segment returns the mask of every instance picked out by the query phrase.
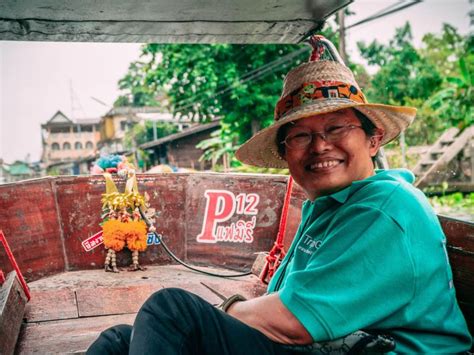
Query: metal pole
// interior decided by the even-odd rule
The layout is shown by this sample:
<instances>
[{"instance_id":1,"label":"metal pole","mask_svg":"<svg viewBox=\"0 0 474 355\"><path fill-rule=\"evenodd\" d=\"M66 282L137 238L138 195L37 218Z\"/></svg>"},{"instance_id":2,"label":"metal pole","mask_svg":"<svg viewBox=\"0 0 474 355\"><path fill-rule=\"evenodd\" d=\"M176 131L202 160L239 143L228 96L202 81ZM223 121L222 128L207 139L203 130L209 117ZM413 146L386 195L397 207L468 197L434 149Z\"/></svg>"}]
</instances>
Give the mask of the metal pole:
<instances>
[{"instance_id":1,"label":"metal pole","mask_svg":"<svg viewBox=\"0 0 474 355\"><path fill-rule=\"evenodd\" d=\"M339 26L339 52L344 63L347 63L347 59L345 41L345 18L344 9L342 9L338 11Z\"/></svg>"}]
</instances>

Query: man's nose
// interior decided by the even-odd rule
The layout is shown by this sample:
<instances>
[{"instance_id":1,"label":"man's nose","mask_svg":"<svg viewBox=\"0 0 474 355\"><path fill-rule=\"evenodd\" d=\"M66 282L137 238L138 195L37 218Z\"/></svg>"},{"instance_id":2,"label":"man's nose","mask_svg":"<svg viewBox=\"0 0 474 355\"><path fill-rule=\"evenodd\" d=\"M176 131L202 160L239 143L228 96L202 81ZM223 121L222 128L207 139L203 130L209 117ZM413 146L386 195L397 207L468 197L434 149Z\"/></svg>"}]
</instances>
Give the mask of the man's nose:
<instances>
[{"instance_id":1,"label":"man's nose","mask_svg":"<svg viewBox=\"0 0 474 355\"><path fill-rule=\"evenodd\" d=\"M327 142L326 138L323 134L314 132L312 137L312 141L310 145L310 149L315 152L323 152L331 149L332 145L332 143Z\"/></svg>"}]
</instances>

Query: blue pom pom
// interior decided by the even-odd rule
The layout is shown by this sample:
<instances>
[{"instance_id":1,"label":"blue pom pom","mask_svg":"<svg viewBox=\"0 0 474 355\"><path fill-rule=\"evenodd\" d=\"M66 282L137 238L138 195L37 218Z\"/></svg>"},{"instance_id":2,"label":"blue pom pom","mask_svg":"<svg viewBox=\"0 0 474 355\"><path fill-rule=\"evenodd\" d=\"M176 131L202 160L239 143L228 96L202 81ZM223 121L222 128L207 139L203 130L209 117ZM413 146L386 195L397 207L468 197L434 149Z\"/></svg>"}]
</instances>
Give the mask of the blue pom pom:
<instances>
[{"instance_id":1,"label":"blue pom pom","mask_svg":"<svg viewBox=\"0 0 474 355\"><path fill-rule=\"evenodd\" d=\"M122 156L116 155L108 155L106 156L101 156L96 163L98 166L104 170L108 168L117 168L118 164L122 162Z\"/></svg>"}]
</instances>

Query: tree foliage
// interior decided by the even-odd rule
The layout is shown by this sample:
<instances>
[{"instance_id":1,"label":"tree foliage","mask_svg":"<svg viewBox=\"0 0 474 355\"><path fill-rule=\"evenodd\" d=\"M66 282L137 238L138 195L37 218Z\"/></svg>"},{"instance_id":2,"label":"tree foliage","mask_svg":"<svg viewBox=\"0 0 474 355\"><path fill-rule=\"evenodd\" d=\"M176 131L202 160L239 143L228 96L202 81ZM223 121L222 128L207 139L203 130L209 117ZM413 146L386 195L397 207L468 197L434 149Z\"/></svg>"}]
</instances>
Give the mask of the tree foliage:
<instances>
[{"instance_id":1,"label":"tree foliage","mask_svg":"<svg viewBox=\"0 0 474 355\"><path fill-rule=\"evenodd\" d=\"M280 96L283 78L290 68L306 60L309 54L309 46L303 45L167 44L149 44L142 47L140 60L132 63L128 73L119 83L124 94L116 100L116 105L135 106L159 105L168 109L177 117L185 116L196 121L204 122L221 117L221 129L199 147L206 150L204 158L214 160L227 154L232 155L236 148L258 130L272 123L275 104ZM444 24L441 34L428 34L424 36L422 46L416 49L413 44L410 25L408 23L396 31L394 36L386 46L375 41L368 44L358 43L361 54L377 71L371 76L362 65L348 62L370 102L413 106L418 108L417 118L405 134L409 145L428 144L433 142L443 130L451 126L466 127L472 124L473 66L474 60L468 38L459 35L454 27ZM337 34L329 27L324 34L337 45ZM150 141L150 135L138 132L134 135Z\"/></svg>"},{"instance_id":2,"label":"tree foliage","mask_svg":"<svg viewBox=\"0 0 474 355\"><path fill-rule=\"evenodd\" d=\"M188 117L195 121L205 122L218 117L221 118L222 126L219 136L212 137L212 142L205 146L218 155L225 151L233 152L237 146L249 138L260 129L267 126L273 122L274 107L280 95L284 76L290 69L308 58L311 49L306 45L280 45L276 44L256 45L216 44L209 45L197 44L149 44L143 46L140 61L132 63L128 73L120 82L120 87L125 93L117 100L117 104L140 106L150 105L166 92L166 107L177 117ZM337 41L337 36L329 29L325 36ZM213 158L207 153L206 158Z\"/></svg>"},{"instance_id":3,"label":"tree foliage","mask_svg":"<svg viewBox=\"0 0 474 355\"><path fill-rule=\"evenodd\" d=\"M366 59L370 65L375 65L379 67L378 72L373 76L368 89L366 93L370 101L391 104L405 105L407 99L426 99L431 95L433 91L438 89L442 81L442 79L436 67L419 54L412 44L411 26L407 23L402 27L397 29L394 38L390 40L388 45L384 45L380 44L375 41L368 45L361 42L358 45L362 55Z\"/></svg>"},{"instance_id":4,"label":"tree foliage","mask_svg":"<svg viewBox=\"0 0 474 355\"><path fill-rule=\"evenodd\" d=\"M460 72L458 76L450 76L446 78L442 89L435 93L428 102L428 105L435 110L439 117L445 120L449 120L454 125L461 129L467 128L474 123L474 110L471 108L474 101L474 67L472 58L460 58L458 62Z\"/></svg>"},{"instance_id":5,"label":"tree foliage","mask_svg":"<svg viewBox=\"0 0 474 355\"><path fill-rule=\"evenodd\" d=\"M394 38L386 46L374 41L367 45L363 43L357 43L362 55L367 60L369 64L378 67L378 71L371 77L366 93L370 102L379 102L388 104L413 106L418 108L417 117L406 133L406 137L408 145L428 144L433 143L445 128L453 126L463 128L472 124L472 80L472 66L466 64L467 59L462 59L469 51L466 45L467 39L458 34L456 29L449 25L444 25L441 34L426 34L423 38L423 45L417 50L413 45L410 25L408 23L396 30Z\"/></svg>"}]
</instances>

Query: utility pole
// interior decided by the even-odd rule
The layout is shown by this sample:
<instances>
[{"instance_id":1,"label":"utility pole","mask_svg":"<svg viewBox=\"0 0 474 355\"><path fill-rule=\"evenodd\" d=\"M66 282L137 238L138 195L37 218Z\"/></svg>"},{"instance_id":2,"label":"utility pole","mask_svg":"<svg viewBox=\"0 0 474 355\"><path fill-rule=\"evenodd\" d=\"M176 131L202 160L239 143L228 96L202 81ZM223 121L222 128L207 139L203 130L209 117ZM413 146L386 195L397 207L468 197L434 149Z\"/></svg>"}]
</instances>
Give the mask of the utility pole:
<instances>
[{"instance_id":1,"label":"utility pole","mask_svg":"<svg viewBox=\"0 0 474 355\"><path fill-rule=\"evenodd\" d=\"M347 59L345 41L345 18L344 9L342 9L338 11L339 33L339 53L345 64L347 64Z\"/></svg>"}]
</instances>

